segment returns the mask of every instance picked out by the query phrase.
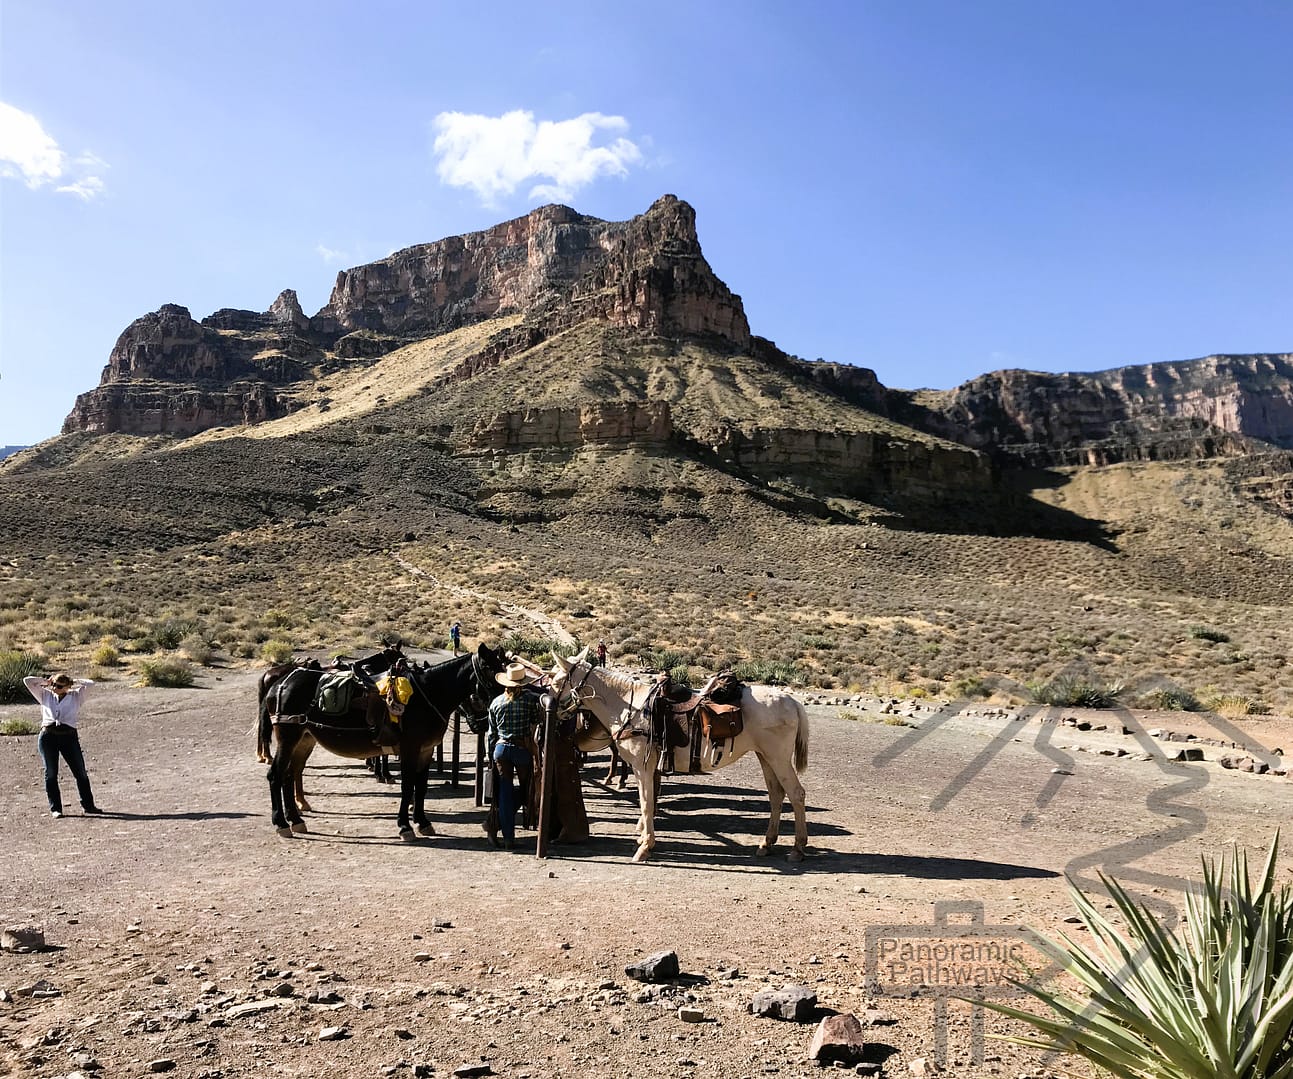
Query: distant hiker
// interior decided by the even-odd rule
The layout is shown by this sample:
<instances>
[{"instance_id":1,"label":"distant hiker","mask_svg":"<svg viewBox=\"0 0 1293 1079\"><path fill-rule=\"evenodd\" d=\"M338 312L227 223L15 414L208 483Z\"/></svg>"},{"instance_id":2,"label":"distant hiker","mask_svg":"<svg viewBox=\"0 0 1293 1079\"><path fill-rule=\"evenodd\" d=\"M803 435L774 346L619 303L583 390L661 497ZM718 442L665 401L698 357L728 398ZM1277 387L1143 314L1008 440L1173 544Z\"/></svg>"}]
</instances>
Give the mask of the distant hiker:
<instances>
[{"instance_id":1,"label":"distant hiker","mask_svg":"<svg viewBox=\"0 0 1293 1079\"><path fill-rule=\"evenodd\" d=\"M77 729L85 688L95 683L87 679L73 679L65 673L47 679L32 675L23 679L25 687L41 705L42 721L36 745L44 767L45 786L51 817L62 818L63 809L58 780L58 757L62 756L75 778L83 811L91 816L102 813L95 803Z\"/></svg>"},{"instance_id":2,"label":"distant hiker","mask_svg":"<svg viewBox=\"0 0 1293 1079\"><path fill-rule=\"evenodd\" d=\"M458 656L461 646L461 626L459 621L454 621L451 626L449 632L453 655Z\"/></svg>"},{"instance_id":3,"label":"distant hiker","mask_svg":"<svg viewBox=\"0 0 1293 1079\"><path fill-rule=\"evenodd\" d=\"M524 691L533 678L524 663L515 662L509 664L503 673L494 676L505 691L495 698L488 708L488 752L494 768L495 818L487 827L491 843L500 846L498 831L502 831L501 845L509 851L515 848L515 814L518 802L513 776L519 779L523 788L528 789L533 772L532 744L534 731L542 721L541 707L535 696Z\"/></svg>"},{"instance_id":4,"label":"distant hiker","mask_svg":"<svg viewBox=\"0 0 1293 1079\"><path fill-rule=\"evenodd\" d=\"M604 668L606 666L607 654L607 647L604 640L599 640L596 647L597 665Z\"/></svg>"}]
</instances>

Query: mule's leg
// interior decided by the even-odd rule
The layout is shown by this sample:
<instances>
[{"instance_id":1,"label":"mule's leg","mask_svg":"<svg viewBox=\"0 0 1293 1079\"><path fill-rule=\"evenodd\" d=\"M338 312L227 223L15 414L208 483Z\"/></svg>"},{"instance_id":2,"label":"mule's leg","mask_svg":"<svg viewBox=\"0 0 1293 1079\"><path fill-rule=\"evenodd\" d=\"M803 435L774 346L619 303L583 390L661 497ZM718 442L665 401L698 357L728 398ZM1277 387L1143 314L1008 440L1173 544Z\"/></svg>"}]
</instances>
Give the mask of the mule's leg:
<instances>
[{"instance_id":1,"label":"mule's leg","mask_svg":"<svg viewBox=\"0 0 1293 1079\"><path fill-rule=\"evenodd\" d=\"M416 755L402 747L400 755L401 777L401 797L397 822L400 838L406 841L413 841L416 837L410 822L410 808L414 800L418 770L416 764Z\"/></svg>"},{"instance_id":2,"label":"mule's leg","mask_svg":"<svg viewBox=\"0 0 1293 1079\"><path fill-rule=\"evenodd\" d=\"M300 738L294 747L291 757L291 769L293 798L300 812L313 812L312 807L306 798L303 785L303 777L307 761L315 745L313 737ZM302 832L307 831L302 820L302 827L293 829ZM295 820L300 821L299 813Z\"/></svg>"},{"instance_id":3,"label":"mule's leg","mask_svg":"<svg viewBox=\"0 0 1293 1079\"><path fill-rule=\"evenodd\" d=\"M415 785L414 820L418 834L425 836L432 836L436 834L434 828L425 811L425 802L429 784L429 776L430 766L429 761L426 766L419 769Z\"/></svg>"},{"instance_id":4,"label":"mule's leg","mask_svg":"<svg viewBox=\"0 0 1293 1079\"><path fill-rule=\"evenodd\" d=\"M788 860L795 862L803 861L807 849L806 793L791 760L787 759L776 767L776 775L790 802L794 812L795 822L795 840L793 849L787 854Z\"/></svg>"},{"instance_id":5,"label":"mule's leg","mask_svg":"<svg viewBox=\"0 0 1293 1079\"><path fill-rule=\"evenodd\" d=\"M295 805L290 803L291 792L290 761L296 737L285 728L276 726L272 737L270 762L266 772L270 791L272 824L282 836L290 836L288 803L291 813L295 813Z\"/></svg>"},{"instance_id":6,"label":"mule's leg","mask_svg":"<svg viewBox=\"0 0 1293 1079\"><path fill-rule=\"evenodd\" d=\"M640 863L646 861L655 843L654 821L657 786L656 754L652 751L648 751L644 758L634 758L635 777L638 783L643 827L638 849L632 861Z\"/></svg>"},{"instance_id":7,"label":"mule's leg","mask_svg":"<svg viewBox=\"0 0 1293 1079\"><path fill-rule=\"evenodd\" d=\"M757 854L761 856L769 855L778 838L782 808L784 800L784 790L775 770L761 754L756 754L763 773L770 803L770 817L764 841L757 849Z\"/></svg>"}]
</instances>

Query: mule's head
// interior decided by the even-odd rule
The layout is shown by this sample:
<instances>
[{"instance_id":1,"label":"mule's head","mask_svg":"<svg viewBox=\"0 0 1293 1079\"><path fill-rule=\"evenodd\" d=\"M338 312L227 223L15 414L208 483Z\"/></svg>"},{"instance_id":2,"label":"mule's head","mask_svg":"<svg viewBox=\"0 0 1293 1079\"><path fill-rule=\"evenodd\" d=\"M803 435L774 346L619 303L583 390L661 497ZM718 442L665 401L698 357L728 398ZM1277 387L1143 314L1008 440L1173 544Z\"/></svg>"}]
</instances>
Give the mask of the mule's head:
<instances>
[{"instance_id":1,"label":"mule's head","mask_svg":"<svg viewBox=\"0 0 1293 1079\"><path fill-rule=\"evenodd\" d=\"M559 679L567 677L572 670L581 663L586 663L589 651L589 646L585 646L581 651L570 657L565 657L558 655L554 655L554 665L553 674L554 682Z\"/></svg>"}]
</instances>

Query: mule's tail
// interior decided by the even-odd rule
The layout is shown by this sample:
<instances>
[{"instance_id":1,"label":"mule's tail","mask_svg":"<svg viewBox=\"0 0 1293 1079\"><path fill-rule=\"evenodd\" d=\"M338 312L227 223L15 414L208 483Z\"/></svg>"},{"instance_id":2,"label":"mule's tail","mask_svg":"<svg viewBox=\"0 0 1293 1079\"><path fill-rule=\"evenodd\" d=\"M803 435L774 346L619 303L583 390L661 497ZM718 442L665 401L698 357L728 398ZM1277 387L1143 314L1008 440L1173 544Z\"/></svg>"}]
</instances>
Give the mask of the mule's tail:
<instances>
[{"instance_id":1,"label":"mule's tail","mask_svg":"<svg viewBox=\"0 0 1293 1079\"><path fill-rule=\"evenodd\" d=\"M809 754L809 739L810 731L808 715L802 703L793 697L798 715L793 762L796 773L803 773L808 768Z\"/></svg>"},{"instance_id":2,"label":"mule's tail","mask_svg":"<svg viewBox=\"0 0 1293 1079\"><path fill-rule=\"evenodd\" d=\"M258 714L255 722L257 757L258 761L267 761L271 759L270 747L272 732L272 722L270 716L270 694L267 693L259 703Z\"/></svg>"}]
</instances>

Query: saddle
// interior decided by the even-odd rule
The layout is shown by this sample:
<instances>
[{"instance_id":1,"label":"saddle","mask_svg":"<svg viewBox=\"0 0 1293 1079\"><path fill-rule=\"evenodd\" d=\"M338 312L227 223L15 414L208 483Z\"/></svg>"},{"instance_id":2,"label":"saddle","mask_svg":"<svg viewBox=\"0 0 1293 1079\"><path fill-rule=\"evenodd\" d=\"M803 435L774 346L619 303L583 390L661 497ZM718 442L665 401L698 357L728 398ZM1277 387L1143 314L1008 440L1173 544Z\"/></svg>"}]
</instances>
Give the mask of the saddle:
<instances>
[{"instance_id":1,"label":"saddle","mask_svg":"<svg viewBox=\"0 0 1293 1079\"><path fill-rule=\"evenodd\" d=\"M721 754L720 743L735 739L743 730L741 703L744 685L732 672L722 672L712 677L698 692L686 687L674 686L667 673L658 678L657 688L648 699L652 717L652 736L667 752L662 753L662 769L667 775L675 770L675 751L684 746L690 746L687 774L701 772L701 750L706 739L715 747L715 764Z\"/></svg>"}]
</instances>

